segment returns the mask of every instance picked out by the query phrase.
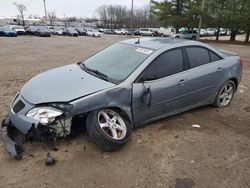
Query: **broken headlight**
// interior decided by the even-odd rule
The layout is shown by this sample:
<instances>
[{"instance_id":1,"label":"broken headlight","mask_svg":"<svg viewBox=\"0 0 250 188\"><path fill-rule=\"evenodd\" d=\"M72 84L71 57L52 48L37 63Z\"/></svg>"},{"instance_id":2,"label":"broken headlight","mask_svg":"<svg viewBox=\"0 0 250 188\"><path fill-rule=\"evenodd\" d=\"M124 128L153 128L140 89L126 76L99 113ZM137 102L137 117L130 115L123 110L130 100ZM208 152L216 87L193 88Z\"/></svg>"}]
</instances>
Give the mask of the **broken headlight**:
<instances>
[{"instance_id":1,"label":"broken headlight","mask_svg":"<svg viewBox=\"0 0 250 188\"><path fill-rule=\"evenodd\" d=\"M63 112L62 111L52 107L38 107L31 109L26 115L26 116L34 119L39 121L41 124L46 125L52 123L55 119L57 117L63 114Z\"/></svg>"}]
</instances>

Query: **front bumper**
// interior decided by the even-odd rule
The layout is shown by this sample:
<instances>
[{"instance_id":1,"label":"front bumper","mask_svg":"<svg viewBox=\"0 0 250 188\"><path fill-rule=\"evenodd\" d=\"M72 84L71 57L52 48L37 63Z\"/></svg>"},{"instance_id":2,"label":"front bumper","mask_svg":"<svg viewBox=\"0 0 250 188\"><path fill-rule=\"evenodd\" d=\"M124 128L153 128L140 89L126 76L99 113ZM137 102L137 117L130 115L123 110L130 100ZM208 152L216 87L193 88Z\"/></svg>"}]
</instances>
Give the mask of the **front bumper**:
<instances>
[{"instance_id":1,"label":"front bumper","mask_svg":"<svg viewBox=\"0 0 250 188\"><path fill-rule=\"evenodd\" d=\"M5 147L6 151L14 158L18 160L19 160L22 158L23 146L25 140L25 136L19 132L17 131L16 133L19 135L12 135L11 137L9 136L10 132L10 129L13 128L9 119L8 118L4 120L3 120L1 128L2 133L2 137ZM19 138L14 141L13 137Z\"/></svg>"},{"instance_id":2,"label":"front bumper","mask_svg":"<svg viewBox=\"0 0 250 188\"><path fill-rule=\"evenodd\" d=\"M22 159L23 145L27 136L32 129L32 127L37 128L39 122L36 122L25 115L29 110L33 108L34 107L30 104L23 98L19 95L17 95L13 102L13 107L12 105L11 109L5 119L3 120L1 128L2 136L6 151L14 158L18 160ZM20 106L21 102L23 104Z\"/></svg>"}]
</instances>

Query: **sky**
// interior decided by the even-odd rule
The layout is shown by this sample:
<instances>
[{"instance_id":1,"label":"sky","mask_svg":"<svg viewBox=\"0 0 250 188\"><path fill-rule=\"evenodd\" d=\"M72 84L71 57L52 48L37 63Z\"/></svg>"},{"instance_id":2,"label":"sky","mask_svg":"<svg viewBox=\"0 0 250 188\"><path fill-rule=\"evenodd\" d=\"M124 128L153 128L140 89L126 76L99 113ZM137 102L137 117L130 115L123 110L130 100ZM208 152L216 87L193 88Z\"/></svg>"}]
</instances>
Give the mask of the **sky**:
<instances>
[{"instance_id":1,"label":"sky","mask_svg":"<svg viewBox=\"0 0 250 188\"><path fill-rule=\"evenodd\" d=\"M81 17L92 17L96 15L95 11L98 6L105 4L109 5L110 4L117 4L126 6L130 8L131 6L131 1L133 0L46 0L47 10L48 11L55 11L57 16L60 17L64 17L64 16L68 17L72 16ZM27 15L35 15L42 16L44 15L43 0L0 0L0 18L3 17L13 17L17 15L18 13L16 8L13 4L13 2L19 3L20 4L24 4L28 10L24 13ZM139 7L144 6L148 4L150 0L134 0L134 5L135 7Z\"/></svg>"}]
</instances>

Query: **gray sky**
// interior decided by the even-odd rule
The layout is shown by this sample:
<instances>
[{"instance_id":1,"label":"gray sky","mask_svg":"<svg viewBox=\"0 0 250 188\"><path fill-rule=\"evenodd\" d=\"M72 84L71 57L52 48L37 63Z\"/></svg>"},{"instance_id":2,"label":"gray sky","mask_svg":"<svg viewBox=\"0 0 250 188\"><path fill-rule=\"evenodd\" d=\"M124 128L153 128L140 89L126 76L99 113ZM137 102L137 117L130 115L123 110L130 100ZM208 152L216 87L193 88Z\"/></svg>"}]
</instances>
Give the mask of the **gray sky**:
<instances>
[{"instance_id":1,"label":"gray sky","mask_svg":"<svg viewBox=\"0 0 250 188\"><path fill-rule=\"evenodd\" d=\"M103 4L117 4L124 5L128 7L131 7L131 0L46 0L47 7L47 11L51 11L55 10L57 15L58 16L63 18L64 14L68 17L68 16L87 17L91 17L95 15L95 11L97 7ZM16 16L17 12L16 8L13 4L13 2L17 2L18 3L23 4L26 6L27 10L25 14L29 15L32 14L41 16L44 15L43 2L43 0L0 0L0 17L7 17ZM149 0L134 0L134 4L136 8L137 7L143 6L149 4Z\"/></svg>"}]
</instances>

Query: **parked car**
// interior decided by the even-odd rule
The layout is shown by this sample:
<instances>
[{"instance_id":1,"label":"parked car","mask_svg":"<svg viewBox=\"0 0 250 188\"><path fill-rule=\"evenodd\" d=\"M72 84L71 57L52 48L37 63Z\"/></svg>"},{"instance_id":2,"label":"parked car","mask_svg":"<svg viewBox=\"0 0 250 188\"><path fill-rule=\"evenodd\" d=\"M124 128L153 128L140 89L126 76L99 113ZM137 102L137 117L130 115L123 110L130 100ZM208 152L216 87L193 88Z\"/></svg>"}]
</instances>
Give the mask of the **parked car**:
<instances>
[{"instance_id":1,"label":"parked car","mask_svg":"<svg viewBox=\"0 0 250 188\"><path fill-rule=\"evenodd\" d=\"M155 35L153 30L149 28L140 28L139 30L139 34L142 36L154 36Z\"/></svg>"},{"instance_id":2,"label":"parked car","mask_svg":"<svg viewBox=\"0 0 250 188\"><path fill-rule=\"evenodd\" d=\"M201 29L200 31L200 35L201 37L208 36L208 31L205 29Z\"/></svg>"},{"instance_id":3,"label":"parked car","mask_svg":"<svg viewBox=\"0 0 250 188\"><path fill-rule=\"evenodd\" d=\"M128 32L128 30L124 29L115 29L114 31L116 35L126 35Z\"/></svg>"},{"instance_id":4,"label":"parked car","mask_svg":"<svg viewBox=\"0 0 250 188\"><path fill-rule=\"evenodd\" d=\"M153 36L161 36L160 28L150 28L153 33Z\"/></svg>"},{"instance_id":5,"label":"parked car","mask_svg":"<svg viewBox=\"0 0 250 188\"><path fill-rule=\"evenodd\" d=\"M105 34L114 35L115 33L114 29L105 29L104 32Z\"/></svg>"},{"instance_id":6,"label":"parked car","mask_svg":"<svg viewBox=\"0 0 250 188\"><path fill-rule=\"evenodd\" d=\"M10 29L14 30L17 34L18 35L25 35L26 33L25 28L24 30L23 26L10 26Z\"/></svg>"},{"instance_id":7,"label":"parked car","mask_svg":"<svg viewBox=\"0 0 250 188\"><path fill-rule=\"evenodd\" d=\"M62 33L63 36L67 36L78 37L78 33L75 29L71 28L65 28Z\"/></svg>"},{"instance_id":8,"label":"parked car","mask_svg":"<svg viewBox=\"0 0 250 188\"><path fill-rule=\"evenodd\" d=\"M96 30L92 29L87 29L86 35L88 36L97 37L101 37L101 33Z\"/></svg>"},{"instance_id":9,"label":"parked car","mask_svg":"<svg viewBox=\"0 0 250 188\"><path fill-rule=\"evenodd\" d=\"M167 28L160 27L162 28L159 29L159 34L162 36L166 37L170 37L175 34L175 29L171 27Z\"/></svg>"},{"instance_id":10,"label":"parked car","mask_svg":"<svg viewBox=\"0 0 250 188\"><path fill-rule=\"evenodd\" d=\"M33 26L32 26L26 29L26 35L37 35L38 28Z\"/></svg>"},{"instance_id":11,"label":"parked car","mask_svg":"<svg viewBox=\"0 0 250 188\"><path fill-rule=\"evenodd\" d=\"M196 30L186 30L180 33L178 33L172 36L175 38L180 38L185 39L196 40L198 39L198 35Z\"/></svg>"},{"instance_id":12,"label":"parked car","mask_svg":"<svg viewBox=\"0 0 250 188\"><path fill-rule=\"evenodd\" d=\"M17 35L17 33L15 31L5 27L0 27L0 36L12 37L16 37Z\"/></svg>"},{"instance_id":13,"label":"parked car","mask_svg":"<svg viewBox=\"0 0 250 188\"><path fill-rule=\"evenodd\" d=\"M87 36L87 29L83 28L76 28L76 30L80 36Z\"/></svg>"},{"instance_id":14,"label":"parked car","mask_svg":"<svg viewBox=\"0 0 250 188\"><path fill-rule=\"evenodd\" d=\"M51 37L51 32L47 29L43 27L41 27L37 29L36 34L37 36L42 37Z\"/></svg>"},{"instance_id":15,"label":"parked car","mask_svg":"<svg viewBox=\"0 0 250 188\"><path fill-rule=\"evenodd\" d=\"M101 33L105 32L104 31L104 29L102 28L98 28L97 31Z\"/></svg>"},{"instance_id":16,"label":"parked car","mask_svg":"<svg viewBox=\"0 0 250 188\"><path fill-rule=\"evenodd\" d=\"M139 29L133 28L135 29L129 29L127 33L127 35L140 35Z\"/></svg>"},{"instance_id":17,"label":"parked car","mask_svg":"<svg viewBox=\"0 0 250 188\"><path fill-rule=\"evenodd\" d=\"M119 42L78 63L56 68L40 74L36 76L26 83L13 99L9 113L2 125L2 133L6 149L14 157L20 160L23 144L27 139L38 138L42 139L49 138L55 140L61 137L67 137L71 132L72 125L79 125L73 123L80 122L79 126L85 125L88 132L93 141L106 151L113 151L127 143L134 128L165 117L183 112L200 106L212 104L216 107L221 108L228 106L232 100L241 80L243 61L237 54L218 50L208 45L195 41L160 38L143 38L139 39L132 39Z\"/></svg>"},{"instance_id":18,"label":"parked car","mask_svg":"<svg viewBox=\"0 0 250 188\"><path fill-rule=\"evenodd\" d=\"M63 29L59 27L55 27L52 31L53 36L54 35L58 35L59 36L63 35Z\"/></svg>"},{"instance_id":19,"label":"parked car","mask_svg":"<svg viewBox=\"0 0 250 188\"><path fill-rule=\"evenodd\" d=\"M216 32L216 29L208 28L207 31L208 36L215 36Z\"/></svg>"}]
</instances>

